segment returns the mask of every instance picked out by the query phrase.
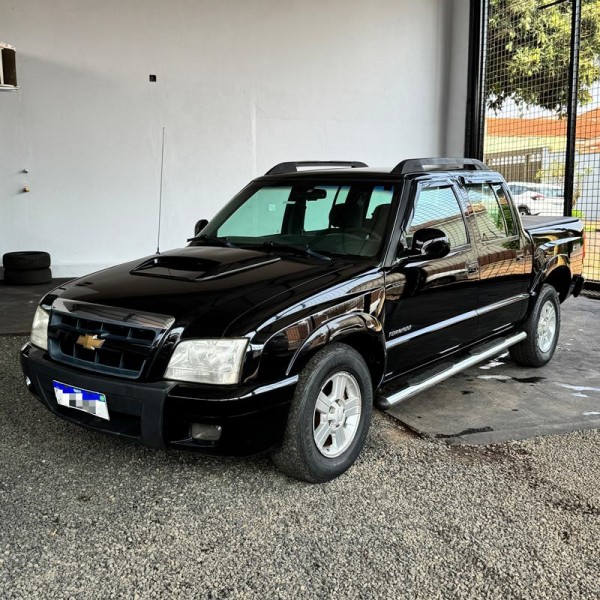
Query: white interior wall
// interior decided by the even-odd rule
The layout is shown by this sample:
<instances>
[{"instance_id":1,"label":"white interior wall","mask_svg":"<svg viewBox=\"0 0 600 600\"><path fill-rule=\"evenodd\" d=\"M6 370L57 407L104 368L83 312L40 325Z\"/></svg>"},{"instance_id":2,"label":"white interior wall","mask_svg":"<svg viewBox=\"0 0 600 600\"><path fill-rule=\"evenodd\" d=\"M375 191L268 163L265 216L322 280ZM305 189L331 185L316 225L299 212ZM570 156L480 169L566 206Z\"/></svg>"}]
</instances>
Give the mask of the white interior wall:
<instances>
[{"instance_id":1,"label":"white interior wall","mask_svg":"<svg viewBox=\"0 0 600 600\"><path fill-rule=\"evenodd\" d=\"M169 0L102 0L0 0L0 40L16 45L19 91L0 94L0 252L40 248L51 252L55 277L75 275L154 252L156 245L162 127L166 129L161 249L182 246L198 218L209 218L241 187L279 161L299 159L357 159L372 165L393 165L404 157L441 154L453 144L462 149L464 104L447 125L450 85L457 85L447 71L455 62L461 66L461 39L455 44L456 19L469 0L301 0ZM460 105L462 91L459 84L452 97ZM149 83L148 74L157 74L157 83Z\"/></svg>"}]
</instances>

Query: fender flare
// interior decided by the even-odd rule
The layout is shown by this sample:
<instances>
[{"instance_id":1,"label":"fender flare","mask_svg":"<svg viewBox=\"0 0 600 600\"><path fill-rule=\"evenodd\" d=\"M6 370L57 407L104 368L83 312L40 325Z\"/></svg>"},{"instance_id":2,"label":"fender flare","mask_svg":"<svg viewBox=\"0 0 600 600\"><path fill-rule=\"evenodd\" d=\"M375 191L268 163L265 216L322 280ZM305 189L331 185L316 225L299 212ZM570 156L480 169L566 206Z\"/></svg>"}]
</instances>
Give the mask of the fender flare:
<instances>
[{"instance_id":1,"label":"fender flare","mask_svg":"<svg viewBox=\"0 0 600 600\"><path fill-rule=\"evenodd\" d=\"M537 296L542 286L553 272L560 268L567 268L572 277L570 257L566 253L562 253L551 256L549 256L544 265L542 262L547 256L541 247L542 254L534 259L539 262L540 267L533 282L531 289L532 295Z\"/></svg>"},{"instance_id":2,"label":"fender flare","mask_svg":"<svg viewBox=\"0 0 600 600\"><path fill-rule=\"evenodd\" d=\"M334 318L322 324L310 334L296 351L290 361L286 371L286 376L295 375L313 354L328 343L342 342L351 336L359 335L374 348L379 350L381 366L375 370L377 381L373 379L373 384L377 387L384 375L386 358L384 333L382 324L377 317L365 312L353 312L353 313ZM372 365L368 364L369 368L373 372Z\"/></svg>"}]
</instances>

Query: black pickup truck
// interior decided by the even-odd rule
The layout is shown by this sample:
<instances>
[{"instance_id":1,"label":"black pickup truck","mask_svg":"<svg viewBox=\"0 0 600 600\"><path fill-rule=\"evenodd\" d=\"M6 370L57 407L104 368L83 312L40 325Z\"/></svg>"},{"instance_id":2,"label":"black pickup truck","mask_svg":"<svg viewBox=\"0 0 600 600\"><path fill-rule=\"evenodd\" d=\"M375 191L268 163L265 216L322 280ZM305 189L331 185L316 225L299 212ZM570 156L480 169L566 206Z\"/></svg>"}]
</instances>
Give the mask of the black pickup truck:
<instances>
[{"instance_id":1,"label":"black pickup truck","mask_svg":"<svg viewBox=\"0 0 600 600\"><path fill-rule=\"evenodd\" d=\"M350 467L364 446L374 402L384 409L508 348L515 363L539 367L551 360L559 336L561 302L581 291L584 238L582 222L573 218L533 218L522 221L502 177L474 159L407 159L392 169L369 169L362 163L282 163L248 185L210 221L199 221L188 247L149 256L69 282L43 297L34 319L30 341L20 352L27 388L57 416L77 424L156 447L190 448L208 453L241 455L270 450L275 463L288 475L311 482L329 481Z\"/></svg>"}]
</instances>

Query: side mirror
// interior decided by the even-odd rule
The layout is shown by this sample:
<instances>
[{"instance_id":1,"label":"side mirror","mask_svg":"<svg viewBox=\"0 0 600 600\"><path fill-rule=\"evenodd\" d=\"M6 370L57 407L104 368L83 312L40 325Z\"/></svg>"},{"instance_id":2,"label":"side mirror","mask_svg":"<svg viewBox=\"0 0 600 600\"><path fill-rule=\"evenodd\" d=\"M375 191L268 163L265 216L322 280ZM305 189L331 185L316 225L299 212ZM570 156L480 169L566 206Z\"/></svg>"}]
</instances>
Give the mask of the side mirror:
<instances>
[{"instance_id":1,"label":"side mirror","mask_svg":"<svg viewBox=\"0 0 600 600\"><path fill-rule=\"evenodd\" d=\"M425 256L429 258L442 258L449 254L450 250L450 245L448 237L443 231L435 228L423 228L415 232L412 239L411 254Z\"/></svg>"},{"instance_id":2,"label":"side mirror","mask_svg":"<svg viewBox=\"0 0 600 600\"><path fill-rule=\"evenodd\" d=\"M206 219L202 219L196 222L194 229L194 236L198 236L203 229L208 225L208 220Z\"/></svg>"}]
</instances>

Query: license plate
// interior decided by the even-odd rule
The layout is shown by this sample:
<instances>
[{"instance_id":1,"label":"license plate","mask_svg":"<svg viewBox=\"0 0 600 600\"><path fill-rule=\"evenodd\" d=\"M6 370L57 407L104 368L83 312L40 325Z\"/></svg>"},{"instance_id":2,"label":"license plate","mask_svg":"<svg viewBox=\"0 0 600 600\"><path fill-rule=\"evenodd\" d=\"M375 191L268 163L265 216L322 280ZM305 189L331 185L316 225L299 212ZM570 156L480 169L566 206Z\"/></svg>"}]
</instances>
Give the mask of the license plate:
<instances>
[{"instance_id":1,"label":"license plate","mask_svg":"<svg viewBox=\"0 0 600 600\"><path fill-rule=\"evenodd\" d=\"M67 385L53 380L54 393L58 403L60 405L76 409L101 418L106 420L110 420L107 406L106 396L104 394Z\"/></svg>"}]
</instances>

